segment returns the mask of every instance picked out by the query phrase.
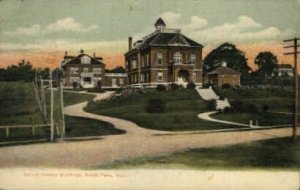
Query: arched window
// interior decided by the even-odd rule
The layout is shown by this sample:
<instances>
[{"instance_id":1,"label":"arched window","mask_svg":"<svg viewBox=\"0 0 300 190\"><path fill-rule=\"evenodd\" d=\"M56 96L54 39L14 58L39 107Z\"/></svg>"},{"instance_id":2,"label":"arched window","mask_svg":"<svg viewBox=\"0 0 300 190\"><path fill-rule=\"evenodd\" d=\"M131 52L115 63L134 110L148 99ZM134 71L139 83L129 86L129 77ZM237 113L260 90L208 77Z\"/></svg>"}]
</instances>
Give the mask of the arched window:
<instances>
[{"instance_id":1,"label":"arched window","mask_svg":"<svg viewBox=\"0 0 300 190\"><path fill-rule=\"evenodd\" d=\"M175 64L181 64L182 62L182 54L180 52L176 52L174 55L174 60Z\"/></svg>"}]
</instances>

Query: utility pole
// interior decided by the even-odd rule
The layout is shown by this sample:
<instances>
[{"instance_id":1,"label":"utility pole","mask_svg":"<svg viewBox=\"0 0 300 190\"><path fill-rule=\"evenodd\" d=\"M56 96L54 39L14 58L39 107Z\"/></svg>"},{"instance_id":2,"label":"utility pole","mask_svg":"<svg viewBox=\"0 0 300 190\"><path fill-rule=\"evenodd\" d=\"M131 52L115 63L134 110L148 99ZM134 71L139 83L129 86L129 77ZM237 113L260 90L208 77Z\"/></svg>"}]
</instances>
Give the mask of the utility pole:
<instances>
[{"instance_id":1,"label":"utility pole","mask_svg":"<svg viewBox=\"0 0 300 190\"><path fill-rule=\"evenodd\" d=\"M284 42L293 42L293 45L286 46L283 48L293 48L293 51L291 52L284 53L284 55L294 55L294 76L295 80L294 87L294 118L292 135L294 140L296 140L297 136L298 117L298 73L297 68L298 70L297 61L298 55L300 52L298 52L298 47L300 47L300 46L298 43L299 38L296 38L292 39L284 40Z\"/></svg>"},{"instance_id":2,"label":"utility pole","mask_svg":"<svg viewBox=\"0 0 300 190\"><path fill-rule=\"evenodd\" d=\"M52 78L52 74L51 70L49 70L49 74L50 78L49 83L50 92L50 96L51 100L50 98L51 103L49 104L51 104L50 115L50 140L53 141L54 141L54 129L53 114L54 110L53 109L54 104L52 103L54 103L53 98L54 98L53 93Z\"/></svg>"},{"instance_id":3,"label":"utility pole","mask_svg":"<svg viewBox=\"0 0 300 190\"><path fill-rule=\"evenodd\" d=\"M65 125L64 110L64 102L63 98L64 100L63 87L63 82L61 77L59 78L60 92L60 102L62 118L62 123L61 121L62 125L61 138L63 141L65 134Z\"/></svg>"},{"instance_id":4,"label":"utility pole","mask_svg":"<svg viewBox=\"0 0 300 190\"><path fill-rule=\"evenodd\" d=\"M47 114L46 98L45 97L44 82L44 81L42 77L40 77L40 82L41 84L40 86L41 90L40 88L41 96L41 100L43 108L44 113L44 117L46 118L48 124L49 122Z\"/></svg>"}]
</instances>

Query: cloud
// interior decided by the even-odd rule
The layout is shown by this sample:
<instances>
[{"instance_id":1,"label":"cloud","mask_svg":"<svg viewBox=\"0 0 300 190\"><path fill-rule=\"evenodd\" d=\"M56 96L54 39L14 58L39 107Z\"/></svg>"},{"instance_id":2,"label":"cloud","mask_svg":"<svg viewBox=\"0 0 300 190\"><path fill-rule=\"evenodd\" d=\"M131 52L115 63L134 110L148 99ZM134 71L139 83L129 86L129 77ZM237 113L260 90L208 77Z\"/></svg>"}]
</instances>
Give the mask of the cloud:
<instances>
[{"instance_id":1,"label":"cloud","mask_svg":"<svg viewBox=\"0 0 300 190\"><path fill-rule=\"evenodd\" d=\"M166 12L162 14L161 17L166 21L168 25L171 24L171 25L176 23L181 17L181 14L180 13L170 12Z\"/></svg>"},{"instance_id":2,"label":"cloud","mask_svg":"<svg viewBox=\"0 0 300 190\"><path fill-rule=\"evenodd\" d=\"M8 52L11 51L45 51L43 50L50 51L58 51L63 52L67 50L79 51L80 49L98 51L111 53L114 52L122 52L126 51L127 46L127 42L126 40L104 41L93 41L81 42L77 40L74 40L58 39L56 40L46 40L40 41L36 43L25 43L27 44L19 43L2 43L0 44L0 48L2 51L4 50Z\"/></svg>"},{"instance_id":3,"label":"cloud","mask_svg":"<svg viewBox=\"0 0 300 190\"><path fill-rule=\"evenodd\" d=\"M85 27L80 23L75 20L75 19L71 17L69 17L62 19L58 20L55 22L48 25L44 28L42 28L39 24L35 24L29 27L18 27L16 31L12 31L4 32L4 34L13 35L29 35L42 34L60 32L65 31L83 33L91 31L98 29L98 26L95 24Z\"/></svg>"},{"instance_id":4,"label":"cloud","mask_svg":"<svg viewBox=\"0 0 300 190\"><path fill-rule=\"evenodd\" d=\"M243 15L239 16L236 22L229 23L225 23L220 25L210 27L202 28L208 24L205 21L205 19L197 18L192 19L191 16L191 23L183 27L183 32L190 36L201 43L219 43L227 41L234 42L244 42L251 41L249 42L258 41L266 41L279 40L287 36L294 35L295 31L290 29L282 30L275 27L270 27L264 28L261 24L257 22L252 18L248 16Z\"/></svg>"},{"instance_id":5,"label":"cloud","mask_svg":"<svg viewBox=\"0 0 300 190\"><path fill-rule=\"evenodd\" d=\"M41 33L41 26L39 24L35 24L31 26L26 28L27 27L19 27L16 31L10 32L4 32L4 34L8 34L15 35L19 34L30 35Z\"/></svg>"},{"instance_id":6,"label":"cloud","mask_svg":"<svg viewBox=\"0 0 300 190\"><path fill-rule=\"evenodd\" d=\"M86 32L94 30L98 28L97 24L96 26L95 24L88 27L84 27L79 23L74 20L74 18L68 17L67 18L58 20L55 22L51 24L50 24L46 27L46 31L51 32L67 31L78 32Z\"/></svg>"},{"instance_id":7,"label":"cloud","mask_svg":"<svg viewBox=\"0 0 300 190\"><path fill-rule=\"evenodd\" d=\"M190 25L189 23L188 27L193 30L197 30L207 25L208 24L207 20L198 16L192 16L190 20Z\"/></svg>"}]
</instances>

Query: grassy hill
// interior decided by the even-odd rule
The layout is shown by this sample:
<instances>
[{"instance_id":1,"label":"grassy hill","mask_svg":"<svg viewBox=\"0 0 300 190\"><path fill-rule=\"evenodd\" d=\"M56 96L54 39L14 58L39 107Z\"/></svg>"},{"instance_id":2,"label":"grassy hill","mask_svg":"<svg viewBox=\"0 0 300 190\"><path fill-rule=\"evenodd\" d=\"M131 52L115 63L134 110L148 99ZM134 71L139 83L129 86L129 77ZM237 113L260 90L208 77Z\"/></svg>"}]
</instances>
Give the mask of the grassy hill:
<instances>
[{"instance_id":1,"label":"grassy hill","mask_svg":"<svg viewBox=\"0 0 300 190\"><path fill-rule=\"evenodd\" d=\"M33 83L27 82L0 82L0 126L7 125L20 125L25 124L29 125L34 124L42 124L43 122L35 96ZM66 137L87 136L91 136L115 134L120 134L125 132L114 128L113 125L105 122L75 117L65 116L66 130ZM11 137L9 138L5 138L5 129L0 129L0 141L20 140L24 140L42 138L49 138L49 128L37 128L35 136L32 136L32 128L15 128L10 131ZM65 106L75 104L84 101L91 101L95 95L64 92L64 102ZM59 119L61 116L61 110L59 102L59 95L57 91L54 91L54 123L60 123ZM46 98L48 113L50 113L50 95L49 91L46 91Z\"/></svg>"},{"instance_id":2,"label":"grassy hill","mask_svg":"<svg viewBox=\"0 0 300 190\"><path fill-rule=\"evenodd\" d=\"M172 91L158 92L154 89L148 89L146 93L136 93L127 97L118 97L108 101L95 103L96 102L91 102L86 109L89 112L130 120L146 128L172 131L189 130L196 130L219 129L232 127L221 124L205 121L198 119L197 115L202 112L208 111L207 102L203 101L195 90L187 89L181 89ZM164 113L147 113L146 108L150 99L161 99L167 104Z\"/></svg>"}]
</instances>

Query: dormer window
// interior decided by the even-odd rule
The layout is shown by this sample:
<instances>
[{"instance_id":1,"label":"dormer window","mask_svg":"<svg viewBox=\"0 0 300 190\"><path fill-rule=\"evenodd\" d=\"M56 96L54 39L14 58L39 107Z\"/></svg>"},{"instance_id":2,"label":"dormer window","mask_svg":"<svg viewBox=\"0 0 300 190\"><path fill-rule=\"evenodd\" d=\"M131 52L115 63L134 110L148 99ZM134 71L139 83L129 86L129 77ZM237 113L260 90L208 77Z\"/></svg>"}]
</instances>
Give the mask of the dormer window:
<instances>
[{"instance_id":1,"label":"dormer window","mask_svg":"<svg viewBox=\"0 0 300 190\"><path fill-rule=\"evenodd\" d=\"M174 56L174 60L175 64L181 64L182 62L182 54L179 52L175 52Z\"/></svg>"},{"instance_id":2,"label":"dormer window","mask_svg":"<svg viewBox=\"0 0 300 190\"><path fill-rule=\"evenodd\" d=\"M163 56L161 52L158 52L157 55L157 63L158 65L162 65L163 63Z\"/></svg>"}]
</instances>

